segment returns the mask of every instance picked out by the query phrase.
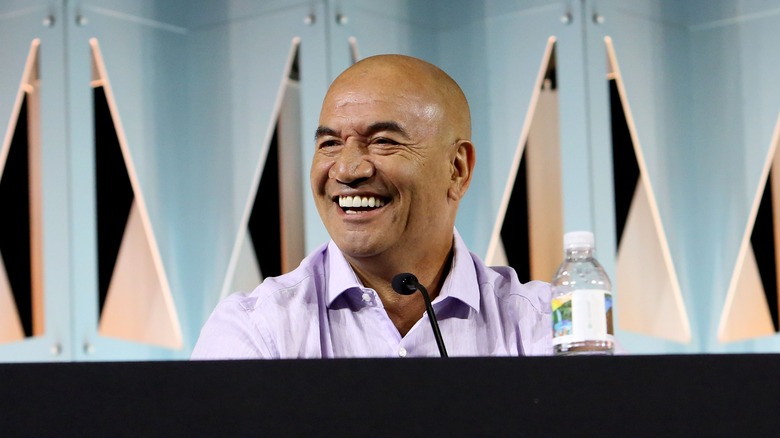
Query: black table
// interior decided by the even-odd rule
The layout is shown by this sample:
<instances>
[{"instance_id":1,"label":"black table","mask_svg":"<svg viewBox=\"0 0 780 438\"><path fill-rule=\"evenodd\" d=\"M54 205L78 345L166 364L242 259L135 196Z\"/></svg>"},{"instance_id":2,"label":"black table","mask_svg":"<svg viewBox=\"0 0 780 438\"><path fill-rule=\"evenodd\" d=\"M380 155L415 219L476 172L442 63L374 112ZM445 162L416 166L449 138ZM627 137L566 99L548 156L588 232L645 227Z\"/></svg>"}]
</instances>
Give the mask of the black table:
<instances>
[{"instance_id":1,"label":"black table","mask_svg":"<svg viewBox=\"0 0 780 438\"><path fill-rule=\"evenodd\" d=\"M499 358L287 360L269 361L54 363L0 364L0 436L365 436L646 436L778 436L780 432L780 354L714 354L654 356Z\"/></svg>"}]
</instances>

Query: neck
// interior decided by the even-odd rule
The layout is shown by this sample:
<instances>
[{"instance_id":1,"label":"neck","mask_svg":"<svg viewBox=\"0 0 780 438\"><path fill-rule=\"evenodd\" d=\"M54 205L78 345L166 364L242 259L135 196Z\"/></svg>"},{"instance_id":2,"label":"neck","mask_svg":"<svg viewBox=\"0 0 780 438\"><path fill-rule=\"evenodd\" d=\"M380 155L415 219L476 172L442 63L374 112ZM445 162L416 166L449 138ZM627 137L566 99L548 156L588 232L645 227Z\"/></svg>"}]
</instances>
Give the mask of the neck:
<instances>
[{"instance_id":1,"label":"neck","mask_svg":"<svg viewBox=\"0 0 780 438\"><path fill-rule=\"evenodd\" d=\"M365 286L374 289L379 296L388 315L403 337L426 311L425 300L420 292L409 295L398 294L392 287L392 280L395 275L406 272L414 274L429 293L431 300L435 299L439 294L451 267L454 248L450 248L438 263L421 263L410 265L404 264L401 269L387 269L388 263L379 263L376 269L366 269L365 259L356 263L350 260L353 269Z\"/></svg>"}]
</instances>

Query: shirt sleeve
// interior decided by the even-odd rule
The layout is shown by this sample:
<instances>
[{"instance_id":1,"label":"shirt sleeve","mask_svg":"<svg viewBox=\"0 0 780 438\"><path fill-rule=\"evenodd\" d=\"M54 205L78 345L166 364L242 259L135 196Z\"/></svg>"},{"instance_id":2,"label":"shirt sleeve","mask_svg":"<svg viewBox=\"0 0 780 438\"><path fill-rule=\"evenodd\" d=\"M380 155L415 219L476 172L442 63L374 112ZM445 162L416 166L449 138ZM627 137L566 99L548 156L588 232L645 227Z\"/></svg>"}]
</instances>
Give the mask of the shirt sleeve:
<instances>
[{"instance_id":1,"label":"shirt sleeve","mask_svg":"<svg viewBox=\"0 0 780 438\"><path fill-rule=\"evenodd\" d=\"M550 307L552 291L549 283L538 281L532 281L522 285L522 295L525 299L521 301L519 322L522 342L522 355L529 356L548 356L553 354L552 343L552 316Z\"/></svg>"},{"instance_id":2,"label":"shirt sleeve","mask_svg":"<svg viewBox=\"0 0 780 438\"><path fill-rule=\"evenodd\" d=\"M251 359L264 359L279 358L277 354L269 341L268 332L263 330L250 316L249 310L245 308L240 300L231 296L221 301L212 313L202 328L198 339L191 355L191 360Z\"/></svg>"}]
</instances>

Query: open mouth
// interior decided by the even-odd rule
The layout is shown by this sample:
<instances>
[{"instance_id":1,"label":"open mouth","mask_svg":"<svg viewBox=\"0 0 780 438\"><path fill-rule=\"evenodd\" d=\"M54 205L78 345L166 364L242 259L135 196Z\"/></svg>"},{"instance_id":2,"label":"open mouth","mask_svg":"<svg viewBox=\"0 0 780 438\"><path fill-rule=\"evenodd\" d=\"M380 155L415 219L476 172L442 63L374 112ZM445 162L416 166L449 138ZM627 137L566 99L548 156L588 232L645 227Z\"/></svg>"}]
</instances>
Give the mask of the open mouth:
<instances>
[{"instance_id":1,"label":"open mouth","mask_svg":"<svg viewBox=\"0 0 780 438\"><path fill-rule=\"evenodd\" d=\"M385 205L385 201L380 198L372 196L339 196L338 201L340 207L348 214L357 214L379 208Z\"/></svg>"}]
</instances>

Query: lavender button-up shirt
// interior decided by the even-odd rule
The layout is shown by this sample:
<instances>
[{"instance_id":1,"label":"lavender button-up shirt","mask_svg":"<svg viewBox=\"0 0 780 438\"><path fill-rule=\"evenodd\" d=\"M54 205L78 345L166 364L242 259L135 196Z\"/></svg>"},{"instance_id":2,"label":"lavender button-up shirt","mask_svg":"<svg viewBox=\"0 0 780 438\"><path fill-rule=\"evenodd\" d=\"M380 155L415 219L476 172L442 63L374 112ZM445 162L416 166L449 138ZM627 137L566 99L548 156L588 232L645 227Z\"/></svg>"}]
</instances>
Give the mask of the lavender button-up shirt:
<instances>
[{"instance_id":1,"label":"lavender button-up shirt","mask_svg":"<svg viewBox=\"0 0 780 438\"><path fill-rule=\"evenodd\" d=\"M363 286L337 246L331 241L310 254L294 271L280 276L266 278L252 293L235 293L221 300L203 327L191 357L200 359L395 357L436 357L439 351L427 316L425 312L403 338L388 316L375 290ZM456 229L453 264L440 292L432 303L448 356L492 356L551 355L551 288L548 283L537 281L521 284L513 269L506 267L488 267L474 254L470 253Z\"/></svg>"}]
</instances>

